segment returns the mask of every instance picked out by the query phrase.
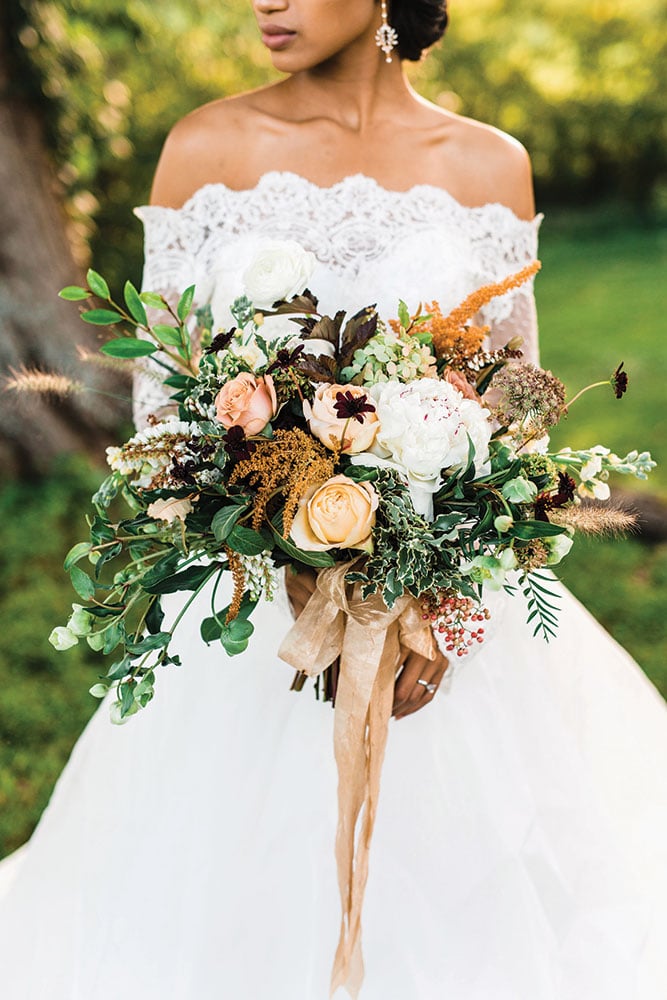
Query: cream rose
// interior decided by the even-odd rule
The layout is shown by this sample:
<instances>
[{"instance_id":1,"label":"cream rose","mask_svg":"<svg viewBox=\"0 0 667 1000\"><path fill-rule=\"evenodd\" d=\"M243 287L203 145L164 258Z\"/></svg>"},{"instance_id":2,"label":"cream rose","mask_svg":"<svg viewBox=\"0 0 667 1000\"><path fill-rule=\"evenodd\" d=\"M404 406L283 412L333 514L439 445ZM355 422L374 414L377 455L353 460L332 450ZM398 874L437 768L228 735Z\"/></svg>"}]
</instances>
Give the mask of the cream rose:
<instances>
[{"instance_id":1,"label":"cream rose","mask_svg":"<svg viewBox=\"0 0 667 1000\"><path fill-rule=\"evenodd\" d=\"M215 400L216 415L219 422L227 428L238 426L242 428L248 436L259 434L277 412L277 401L273 381L270 375L260 377L244 372L225 384L218 393Z\"/></svg>"},{"instance_id":2,"label":"cream rose","mask_svg":"<svg viewBox=\"0 0 667 1000\"><path fill-rule=\"evenodd\" d=\"M177 519L184 521L187 515L193 509L191 501L187 498L173 498L169 499L158 499L149 505L146 512L152 518L158 520L163 520L171 524Z\"/></svg>"},{"instance_id":3,"label":"cream rose","mask_svg":"<svg viewBox=\"0 0 667 1000\"><path fill-rule=\"evenodd\" d=\"M329 449L334 450L342 443L341 452L345 454L356 454L365 451L372 445L380 425L374 403L366 391L355 385L337 385L321 384L316 391L312 404L306 400L303 403L303 411L311 432L316 437ZM358 416L343 417L336 407L340 394L349 394L356 400L364 398L373 406L373 412L359 412Z\"/></svg>"},{"instance_id":4,"label":"cream rose","mask_svg":"<svg viewBox=\"0 0 667 1000\"><path fill-rule=\"evenodd\" d=\"M372 551L372 532L379 500L378 496L371 483L357 483L343 475L337 475L322 484L310 488L301 500L291 530L291 538L295 545L306 551L323 551L335 548L351 548Z\"/></svg>"},{"instance_id":5,"label":"cream rose","mask_svg":"<svg viewBox=\"0 0 667 1000\"><path fill-rule=\"evenodd\" d=\"M252 262L243 274L246 295L258 309L270 309L277 300L289 300L305 290L315 269L316 257L296 242L288 240L268 242L260 248Z\"/></svg>"}]
</instances>

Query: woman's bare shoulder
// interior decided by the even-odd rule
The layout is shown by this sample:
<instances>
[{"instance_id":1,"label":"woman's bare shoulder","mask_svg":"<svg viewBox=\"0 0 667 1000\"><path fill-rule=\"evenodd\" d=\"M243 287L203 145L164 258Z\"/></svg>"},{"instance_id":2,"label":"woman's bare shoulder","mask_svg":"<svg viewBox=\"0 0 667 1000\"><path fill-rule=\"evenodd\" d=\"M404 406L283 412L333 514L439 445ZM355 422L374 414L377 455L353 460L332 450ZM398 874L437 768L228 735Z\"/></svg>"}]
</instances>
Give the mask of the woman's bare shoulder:
<instances>
[{"instance_id":1,"label":"woman's bare shoulder","mask_svg":"<svg viewBox=\"0 0 667 1000\"><path fill-rule=\"evenodd\" d=\"M535 208L531 161L526 149L517 139L494 127L466 117L447 112L448 123L447 140L442 146L443 172L452 177L455 188L452 192L462 203L472 206L498 202L508 207L521 219L534 219Z\"/></svg>"},{"instance_id":2,"label":"woman's bare shoulder","mask_svg":"<svg viewBox=\"0 0 667 1000\"><path fill-rule=\"evenodd\" d=\"M264 88L212 101L194 110L178 121L171 129L163 147L154 178L150 198L151 204L180 208L196 190L213 180L219 180L234 186L239 163L243 156L245 140L255 129L264 107L270 99L269 94L277 85L273 84Z\"/></svg>"}]
</instances>

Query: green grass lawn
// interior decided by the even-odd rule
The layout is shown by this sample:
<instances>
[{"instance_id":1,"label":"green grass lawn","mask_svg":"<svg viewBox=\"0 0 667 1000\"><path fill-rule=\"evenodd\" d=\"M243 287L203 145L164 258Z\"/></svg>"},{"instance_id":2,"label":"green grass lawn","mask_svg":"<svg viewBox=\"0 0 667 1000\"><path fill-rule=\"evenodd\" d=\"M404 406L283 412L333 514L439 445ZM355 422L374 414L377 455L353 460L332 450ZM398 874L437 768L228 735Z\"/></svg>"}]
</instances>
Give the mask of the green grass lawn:
<instances>
[{"instance_id":1,"label":"green grass lawn","mask_svg":"<svg viewBox=\"0 0 667 1000\"><path fill-rule=\"evenodd\" d=\"M574 405L568 418L552 433L553 444L577 447L599 443L622 455L634 448L650 451L659 465L646 483L618 477L615 484L623 489L648 490L667 497L667 260L667 228L615 224L598 219L556 217L543 222L541 256L544 267L537 280L542 363L565 381L570 397L586 385L607 377L622 360L630 377L628 394L619 401L607 387L591 391ZM607 629L631 652L667 697L667 545L649 546L633 538L607 541L580 538L558 574Z\"/></svg>"},{"instance_id":2,"label":"green grass lawn","mask_svg":"<svg viewBox=\"0 0 667 1000\"><path fill-rule=\"evenodd\" d=\"M83 517L98 474L73 463L57 476L39 483L9 485L0 490L0 518L3 525L3 545L0 549L0 601L3 623L0 644L0 857L28 838L72 746L96 704L86 692L100 669L100 660L83 645L65 653L56 653L46 641L52 627L65 622L74 596L61 569L63 554L86 533ZM538 280L543 363L565 380L572 394L590 381L606 377L622 359L631 377L630 392L619 402L609 389L593 392L578 404L554 440L574 445L604 443L620 454L634 447L651 450L661 464L648 487L667 496L667 475L665 397L667 298L663 289L667 254L667 231L555 217L544 222L541 256L545 267ZM650 547L633 539L611 542L579 541L562 569L563 580L632 654L667 695L665 611L667 592L667 546Z\"/></svg>"}]
</instances>

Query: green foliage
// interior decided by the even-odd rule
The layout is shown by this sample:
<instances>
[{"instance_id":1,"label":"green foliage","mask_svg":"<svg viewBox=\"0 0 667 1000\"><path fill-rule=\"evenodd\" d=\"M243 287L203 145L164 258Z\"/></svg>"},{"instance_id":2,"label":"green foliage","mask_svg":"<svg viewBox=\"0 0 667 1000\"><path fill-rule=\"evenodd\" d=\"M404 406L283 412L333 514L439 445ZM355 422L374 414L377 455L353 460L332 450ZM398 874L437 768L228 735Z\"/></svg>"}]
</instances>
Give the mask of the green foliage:
<instances>
[{"instance_id":1,"label":"green foliage","mask_svg":"<svg viewBox=\"0 0 667 1000\"><path fill-rule=\"evenodd\" d=\"M46 803L51 789L79 732L96 706L86 691L99 672L105 672L104 661L83 642L65 656L56 652L47 640L52 627L69 616L73 594L62 571L63 554L85 530L83 513L100 472L72 463L58 475L34 482L7 484L0 491L0 516L3 526L3 544L0 550L0 600L3 624L0 641L0 856L26 840Z\"/></svg>"},{"instance_id":2,"label":"green foliage","mask_svg":"<svg viewBox=\"0 0 667 1000\"><path fill-rule=\"evenodd\" d=\"M432 99L478 120L487 121L518 137L532 154L540 200L584 203L616 195L646 208L665 181L667 166L667 8L662 0L596 0L584 4L579 0L478 0L473 4L457 5L447 37L418 70L417 78L422 90Z\"/></svg>"}]
</instances>

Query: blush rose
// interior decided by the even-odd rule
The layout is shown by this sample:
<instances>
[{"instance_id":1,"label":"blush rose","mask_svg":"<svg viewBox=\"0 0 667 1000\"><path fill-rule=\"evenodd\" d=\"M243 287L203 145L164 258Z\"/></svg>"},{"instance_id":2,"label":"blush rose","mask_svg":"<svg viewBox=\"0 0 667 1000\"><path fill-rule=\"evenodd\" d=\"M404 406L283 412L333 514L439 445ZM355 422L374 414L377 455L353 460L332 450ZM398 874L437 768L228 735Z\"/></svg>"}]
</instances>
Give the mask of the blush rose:
<instances>
[{"instance_id":1,"label":"blush rose","mask_svg":"<svg viewBox=\"0 0 667 1000\"><path fill-rule=\"evenodd\" d=\"M303 403L303 411L312 434L328 448L334 451L342 442L341 453L346 454L355 454L366 451L372 445L380 425L376 411L360 413L362 420L341 418L336 409L337 396L342 393L347 393L356 398L364 396L369 399L368 394L362 388L352 385L335 385L321 384L316 391L311 405L306 399Z\"/></svg>"},{"instance_id":2,"label":"blush rose","mask_svg":"<svg viewBox=\"0 0 667 1000\"><path fill-rule=\"evenodd\" d=\"M278 408L274 384L270 375L258 376L243 372L222 386L216 397L215 406L217 419L224 427L229 428L237 426L242 428L247 436L259 434L276 414Z\"/></svg>"}]
</instances>

